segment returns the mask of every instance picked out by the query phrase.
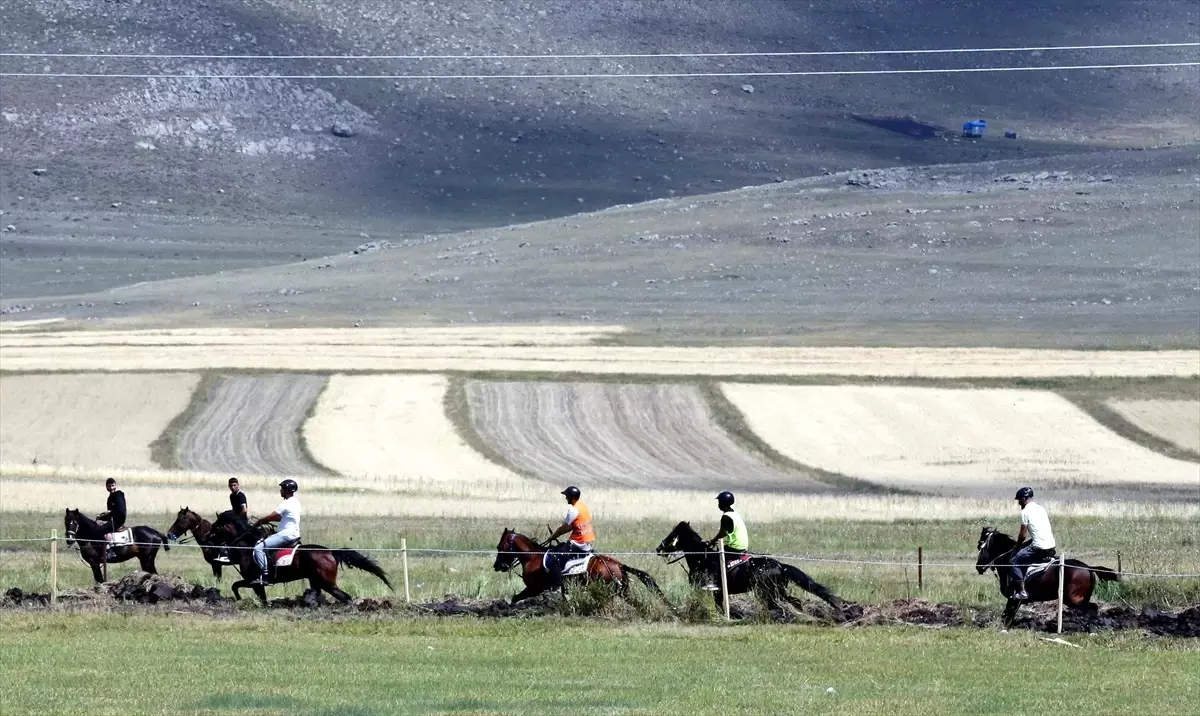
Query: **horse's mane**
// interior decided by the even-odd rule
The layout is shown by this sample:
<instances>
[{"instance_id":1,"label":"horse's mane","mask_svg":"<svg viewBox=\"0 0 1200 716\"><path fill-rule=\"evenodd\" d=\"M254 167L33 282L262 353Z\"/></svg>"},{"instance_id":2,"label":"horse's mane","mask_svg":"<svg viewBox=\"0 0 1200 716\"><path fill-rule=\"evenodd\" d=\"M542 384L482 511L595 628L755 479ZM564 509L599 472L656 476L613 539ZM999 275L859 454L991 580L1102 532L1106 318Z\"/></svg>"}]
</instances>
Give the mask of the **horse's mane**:
<instances>
[{"instance_id":1,"label":"horse's mane","mask_svg":"<svg viewBox=\"0 0 1200 716\"><path fill-rule=\"evenodd\" d=\"M693 538L700 541L704 541L699 533L692 527L688 521L681 521L676 526L674 531L677 538L682 537Z\"/></svg>"},{"instance_id":2,"label":"horse's mane","mask_svg":"<svg viewBox=\"0 0 1200 716\"><path fill-rule=\"evenodd\" d=\"M73 513L77 516L79 525L87 530L94 532L100 529L98 522L80 510L73 508L66 511L69 513Z\"/></svg>"}]
</instances>

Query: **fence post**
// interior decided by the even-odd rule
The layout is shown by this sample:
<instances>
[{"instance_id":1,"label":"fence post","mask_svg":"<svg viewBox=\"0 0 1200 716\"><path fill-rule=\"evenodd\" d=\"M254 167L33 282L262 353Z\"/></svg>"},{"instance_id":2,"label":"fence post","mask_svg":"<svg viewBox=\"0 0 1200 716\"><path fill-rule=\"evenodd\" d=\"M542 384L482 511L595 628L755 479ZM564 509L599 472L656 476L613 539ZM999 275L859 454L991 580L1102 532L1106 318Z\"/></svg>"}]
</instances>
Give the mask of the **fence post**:
<instances>
[{"instance_id":1,"label":"fence post","mask_svg":"<svg viewBox=\"0 0 1200 716\"><path fill-rule=\"evenodd\" d=\"M1121 552L1118 550L1116 554L1117 558L1117 562L1118 566L1117 573L1120 574L1123 572L1122 565L1122 561Z\"/></svg>"},{"instance_id":2,"label":"fence post","mask_svg":"<svg viewBox=\"0 0 1200 716\"><path fill-rule=\"evenodd\" d=\"M923 548L919 546L918 549L918 591L923 593Z\"/></svg>"},{"instance_id":3,"label":"fence post","mask_svg":"<svg viewBox=\"0 0 1200 716\"><path fill-rule=\"evenodd\" d=\"M1057 633L1062 634L1062 623L1064 606L1063 602L1064 598L1065 552L1060 555L1060 563L1058 573L1059 578L1058 583L1058 598L1057 621Z\"/></svg>"},{"instance_id":4,"label":"fence post","mask_svg":"<svg viewBox=\"0 0 1200 716\"><path fill-rule=\"evenodd\" d=\"M408 561L407 543L405 538L401 538L401 549L403 569L404 589L405 599L406 603L411 603Z\"/></svg>"},{"instance_id":5,"label":"fence post","mask_svg":"<svg viewBox=\"0 0 1200 716\"><path fill-rule=\"evenodd\" d=\"M57 529L52 530L50 548L50 602L52 606L56 605L58 596L57 591L58 555L58 544Z\"/></svg>"},{"instance_id":6,"label":"fence post","mask_svg":"<svg viewBox=\"0 0 1200 716\"><path fill-rule=\"evenodd\" d=\"M718 567L723 607L724 616L727 621L730 619L730 610L725 559L724 543L721 540L718 544L718 552L719 558Z\"/></svg>"}]
</instances>

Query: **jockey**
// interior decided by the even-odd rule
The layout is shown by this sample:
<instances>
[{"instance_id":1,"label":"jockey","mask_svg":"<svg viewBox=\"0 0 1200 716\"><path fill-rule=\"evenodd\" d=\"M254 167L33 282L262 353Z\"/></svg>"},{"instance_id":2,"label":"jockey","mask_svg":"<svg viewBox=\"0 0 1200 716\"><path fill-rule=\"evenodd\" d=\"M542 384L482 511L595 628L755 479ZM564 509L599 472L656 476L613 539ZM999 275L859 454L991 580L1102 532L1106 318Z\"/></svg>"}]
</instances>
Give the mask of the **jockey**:
<instances>
[{"instance_id":1,"label":"jockey","mask_svg":"<svg viewBox=\"0 0 1200 716\"><path fill-rule=\"evenodd\" d=\"M586 504L581 501L581 490L575 486L568 486L561 494L565 496L566 502L570 505L562 523L548 538L552 540L570 531L570 536L567 546L567 551L581 553L593 553L595 536L590 510Z\"/></svg>"},{"instance_id":2,"label":"jockey","mask_svg":"<svg viewBox=\"0 0 1200 716\"><path fill-rule=\"evenodd\" d=\"M119 531L123 528L127 515L127 507L124 493L117 488L117 484L115 478L108 478L104 484L109 494L106 503L106 511L97 516L96 520L106 535ZM107 560L116 560L115 552L110 544L107 549Z\"/></svg>"},{"instance_id":3,"label":"jockey","mask_svg":"<svg viewBox=\"0 0 1200 716\"><path fill-rule=\"evenodd\" d=\"M240 490L240 484L237 477L231 477L228 481L228 487L230 491L229 497L231 508L230 510L218 516L218 524L224 524L231 523L240 525L243 532L248 523L248 502L246 494ZM221 548L216 560L225 563L231 563L227 544Z\"/></svg>"},{"instance_id":4,"label":"jockey","mask_svg":"<svg viewBox=\"0 0 1200 716\"><path fill-rule=\"evenodd\" d=\"M259 519L254 523L254 527L276 521L280 523L276 533L258 541L253 548L253 557L260 570L260 577L251 585L268 586L269 580L266 550L285 547L300 541L300 520L302 509L297 497L298 485L295 480L285 479L279 484L282 501L271 514Z\"/></svg>"},{"instance_id":5,"label":"jockey","mask_svg":"<svg viewBox=\"0 0 1200 716\"><path fill-rule=\"evenodd\" d=\"M718 506L723 513L717 535L707 543L710 548L715 548L719 540L724 540L726 560L737 557L748 550L749 542L748 531L744 521L733 507L735 500L733 493L729 491L723 491L717 497ZM716 590L715 578L709 573L709 580L702 588L708 590Z\"/></svg>"},{"instance_id":6,"label":"jockey","mask_svg":"<svg viewBox=\"0 0 1200 716\"><path fill-rule=\"evenodd\" d=\"M1020 528L1017 540L1018 548L1010 559L1010 575L1013 586L1012 599L1026 600L1029 598L1024 585L1024 568L1055 556L1056 545L1048 516L1044 508L1033 501L1033 490L1029 487L1022 487L1017 492L1015 498L1021 508ZM1030 540L1029 544L1021 546L1027 536Z\"/></svg>"}]
</instances>

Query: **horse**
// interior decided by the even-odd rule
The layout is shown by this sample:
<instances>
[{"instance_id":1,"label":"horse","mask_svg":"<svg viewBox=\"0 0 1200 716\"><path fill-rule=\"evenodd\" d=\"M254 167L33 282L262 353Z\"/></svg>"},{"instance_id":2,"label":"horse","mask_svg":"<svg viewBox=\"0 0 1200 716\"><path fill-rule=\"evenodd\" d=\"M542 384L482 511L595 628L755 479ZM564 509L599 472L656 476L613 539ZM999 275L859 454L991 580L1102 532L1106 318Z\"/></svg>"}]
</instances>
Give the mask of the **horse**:
<instances>
[{"instance_id":1,"label":"horse","mask_svg":"<svg viewBox=\"0 0 1200 716\"><path fill-rule=\"evenodd\" d=\"M752 593L765 601L769 609L775 609L785 602L798 609L802 609L803 602L787 593L789 585L794 584L828 603L840 615L848 604L798 568L766 556L753 556L727 571L727 590L729 594ZM689 582L699 587L716 564L718 552L710 547L688 522L682 520L658 545L656 552L665 559L675 552L682 552L687 568ZM713 594L718 609L724 609L724 604L720 590Z\"/></svg>"},{"instance_id":2,"label":"horse","mask_svg":"<svg viewBox=\"0 0 1200 716\"><path fill-rule=\"evenodd\" d=\"M169 529L166 535L169 541L175 542L182 536L190 532L196 543L201 546L201 553L204 559L211 567L213 575L216 579L221 580L223 562L219 561L220 548L226 545L229 538L233 537L233 533L225 533L226 540L217 539L220 529L213 524L185 506L180 509L174 522Z\"/></svg>"},{"instance_id":3,"label":"horse","mask_svg":"<svg viewBox=\"0 0 1200 716\"><path fill-rule=\"evenodd\" d=\"M136 557L142 570L151 574L157 574L155 559L160 547L165 551L170 549L165 536L150 526L137 526L132 528L132 543L113 546L114 558L107 559L108 544L106 540L104 527L77 509L66 509L64 520L67 547L78 542L80 557L91 567L95 583L104 583L103 565L110 563L120 563Z\"/></svg>"},{"instance_id":4,"label":"horse","mask_svg":"<svg viewBox=\"0 0 1200 716\"><path fill-rule=\"evenodd\" d=\"M275 557L278 550L267 550L269 582L273 585L306 579L319 602L322 598L322 591L327 592L343 604L351 602L351 596L337 586L338 565L363 570L379 578L390 590L394 590L387 574L373 559L357 551L349 549L333 549L315 544L304 544L297 549L291 565L282 567L275 566ZM264 529L253 527L237 536L230 543L230 551L235 567L243 578L231 585L235 600L240 600L240 588L251 587L263 606L267 605L266 590L261 584L250 584L261 572L253 557L252 548L257 541L266 535Z\"/></svg>"},{"instance_id":5,"label":"horse","mask_svg":"<svg viewBox=\"0 0 1200 716\"><path fill-rule=\"evenodd\" d=\"M1008 599L1003 616L1005 625L1011 625L1022 600L1012 598L1013 586L1010 582L1009 559L1019 545L1012 537L993 528L983 527L977 544L978 554L976 565L977 572L982 575L989 569L994 570L997 575L1001 593ZM1099 607L1090 601L1097 581L1120 581L1120 575L1109 567L1098 566L1092 567L1078 560L1066 559L1063 571L1063 594L1064 606L1079 610L1095 616ZM1030 602L1054 601L1058 599L1059 577L1058 559L1050 567L1027 578L1024 585Z\"/></svg>"},{"instance_id":6,"label":"horse","mask_svg":"<svg viewBox=\"0 0 1200 716\"><path fill-rule=\"evenodd\" d=\"M504 528L497 546L497 554L492 568L498 572L509 572L519 561L521 565L524 588L512 597L510 603L514 605L522 600L534 597L558 586L565 597L567 590L566 579L557 580L544 566L544 557L549 551L530 538L514 531L510 528ZM628 578L631 574L665 603L667 599L660 587L648 573L625 564L610 556L594 554L588 563L586 573L577 576L581 581L606 583L614 586L618 595L628 600L630 582Z\"/></svg>"}]
</instances>

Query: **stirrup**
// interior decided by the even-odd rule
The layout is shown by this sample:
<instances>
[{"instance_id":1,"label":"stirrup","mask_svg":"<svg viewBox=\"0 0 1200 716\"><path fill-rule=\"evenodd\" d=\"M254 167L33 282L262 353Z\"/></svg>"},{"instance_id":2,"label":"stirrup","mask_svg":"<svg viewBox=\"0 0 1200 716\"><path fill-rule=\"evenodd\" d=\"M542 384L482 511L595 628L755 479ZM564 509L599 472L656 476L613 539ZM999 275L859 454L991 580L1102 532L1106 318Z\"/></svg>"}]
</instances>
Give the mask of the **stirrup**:
<instances>
[{"instance_id":1,"label":"stirrup","mask_svg":"<svg viewBox=\"0 0 1200 716\"><path fill-rule=\"evenodd\" d=\"M705 591L719 591L719 586L713 583L709 583L701 586L700 588Z\"/></svg>"},{"instance_id":2,"label":"stirrup","mask_svg":"<svg viewBox=\"0 0 1200 716\"><path fill-rule=\"evenodd\" d=\"M268 576L264 574L259 576L258 578L251 582L251 586L269 586L269 580Z\"/></svg>"}]
</instances>

